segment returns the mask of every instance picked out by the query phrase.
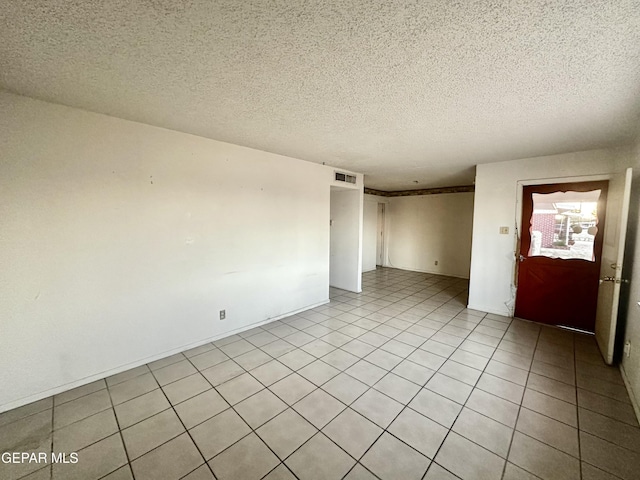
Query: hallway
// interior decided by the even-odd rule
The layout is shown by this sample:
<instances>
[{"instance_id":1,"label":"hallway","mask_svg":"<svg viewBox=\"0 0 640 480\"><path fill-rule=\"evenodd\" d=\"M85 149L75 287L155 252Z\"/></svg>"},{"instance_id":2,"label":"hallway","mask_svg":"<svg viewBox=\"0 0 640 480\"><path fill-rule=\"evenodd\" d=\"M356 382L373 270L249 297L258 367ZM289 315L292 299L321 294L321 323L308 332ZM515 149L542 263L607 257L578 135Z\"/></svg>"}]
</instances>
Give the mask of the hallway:
<instances>
[{"instance_id":1,"label":"hallway","mask_svg":"<svg viewBox=\"0 0 640 480\"><path fill-rule=\"evenodd\" d=\"M363 274L363 294L331 289L331 303L119 374L0 415L0 452L78 452L77 464L0 464L0 480L109 479L307 479L500 479L595 480L640 478L640 430L618 368L604 366L593 337L466 309L467 280L384 268Z\"/></svg>"}]
</instances>

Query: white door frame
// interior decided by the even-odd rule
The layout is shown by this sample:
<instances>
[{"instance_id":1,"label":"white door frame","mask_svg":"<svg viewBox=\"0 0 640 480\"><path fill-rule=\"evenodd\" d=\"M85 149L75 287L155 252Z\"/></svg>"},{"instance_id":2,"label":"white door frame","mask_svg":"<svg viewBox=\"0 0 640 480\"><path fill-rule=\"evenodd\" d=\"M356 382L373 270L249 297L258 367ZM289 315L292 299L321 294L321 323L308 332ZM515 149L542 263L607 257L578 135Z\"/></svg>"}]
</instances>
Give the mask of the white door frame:
<instances>
[{"instance_id":1,"label":"white door frame","mask_svg":"<svg viewBox=\"0 0 640 480\"><path fill-rule=\"evenodd\" d=\"M376 234L376 266L385 266L385 236L386 208L386 204L382 202L377 202L377 217Z\"/></svg>"}]
</instances>

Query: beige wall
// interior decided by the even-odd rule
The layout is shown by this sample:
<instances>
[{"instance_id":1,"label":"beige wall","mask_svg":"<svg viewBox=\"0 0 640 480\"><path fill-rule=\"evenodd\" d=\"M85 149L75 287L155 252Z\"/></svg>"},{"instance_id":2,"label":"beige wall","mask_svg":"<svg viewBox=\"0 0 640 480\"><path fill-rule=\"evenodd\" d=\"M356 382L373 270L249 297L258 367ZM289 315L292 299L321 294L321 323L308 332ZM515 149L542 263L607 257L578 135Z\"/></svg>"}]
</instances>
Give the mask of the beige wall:
<instances>
[{"instance_id":1,"label":"beige wall","mask_svg":"<svg viewBox=\"0 0 640 480\"><path fill-rule=\"evenodd\" d=\"M388 261L389 266L410 270L465 278L469 278L474 193L451 193L417 196L391 197L388 209L389 238Z\"/></svg>"},{"instance_id":2,"label":"beige wall","mask_svg":"<svg viewBox=\"0 0 640 480\"><path fill-rule=\"evenodd\" d=\"M365 244L363 266L375 268L377 212L377 202L386 203L385 234L385 266L402 269L468 278L470 261L472 221L474 193L453 193L416 196L396 197L378 197L369 195L365 195ZM367 215L367 203L369 207Z\"/></svg>"}]
</instances>

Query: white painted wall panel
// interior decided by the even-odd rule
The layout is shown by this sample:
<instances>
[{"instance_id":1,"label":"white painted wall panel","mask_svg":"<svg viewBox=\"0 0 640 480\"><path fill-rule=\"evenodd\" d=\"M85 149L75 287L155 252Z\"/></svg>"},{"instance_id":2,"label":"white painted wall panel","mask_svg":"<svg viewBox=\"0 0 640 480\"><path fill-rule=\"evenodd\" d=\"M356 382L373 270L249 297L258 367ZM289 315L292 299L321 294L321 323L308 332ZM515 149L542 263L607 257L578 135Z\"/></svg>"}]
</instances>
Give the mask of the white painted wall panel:
<instances>
[{"instance_id":1,"label":"white painted wall panel","mask_svg":"<svg viewBox=\"0 0 640 480\"><path fill-rule=\"evenodd\" d=\"M363 224L363 188L353 189L339 189L331 188L330 199L331 228L330 237L330 285L339 288L355 292L361 292L362 268L362 252L363 242L362 238Z\"/></svg>"},{"instance_id":2,"label":"white painted wall panel","mask_svg":"<svg viewBox=\"0 0 640 480\"><path fill-rule=\"evenodd\" d=\"M0 311L2 316L0 328L0 411L123 369L293 311L328 301L330 188L333 172L329 167L0 92ZM217 320L220 309L226 309L226 321Z\"/></svg>"}]
</instances>

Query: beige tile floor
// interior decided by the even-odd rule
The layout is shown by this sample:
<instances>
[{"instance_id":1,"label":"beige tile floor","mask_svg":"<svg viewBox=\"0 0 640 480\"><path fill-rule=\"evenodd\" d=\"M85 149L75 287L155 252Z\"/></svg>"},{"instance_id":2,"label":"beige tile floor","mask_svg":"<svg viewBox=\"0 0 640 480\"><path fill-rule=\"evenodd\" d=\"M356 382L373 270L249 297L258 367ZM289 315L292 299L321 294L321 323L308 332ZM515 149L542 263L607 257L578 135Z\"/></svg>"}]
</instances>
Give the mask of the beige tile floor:
<instances>
[{"instance_id":1,"label":"beige tile floor","mask_svg":"<svg viewBox=\"0 0 640 480\"><path fill-rule=\"evenodd\" d=\"M0 479L169 479L395 479L628 479L640 479L640 429L618 370L604 366L592 337L466 309L467 282L459 279L384 268L364 274L362 295L332 289L329 304L178 354L0 415L0 451L79 452L77 465L0 465Z\"/></svg>"}]
</instances>

